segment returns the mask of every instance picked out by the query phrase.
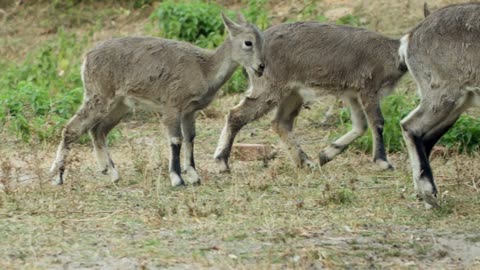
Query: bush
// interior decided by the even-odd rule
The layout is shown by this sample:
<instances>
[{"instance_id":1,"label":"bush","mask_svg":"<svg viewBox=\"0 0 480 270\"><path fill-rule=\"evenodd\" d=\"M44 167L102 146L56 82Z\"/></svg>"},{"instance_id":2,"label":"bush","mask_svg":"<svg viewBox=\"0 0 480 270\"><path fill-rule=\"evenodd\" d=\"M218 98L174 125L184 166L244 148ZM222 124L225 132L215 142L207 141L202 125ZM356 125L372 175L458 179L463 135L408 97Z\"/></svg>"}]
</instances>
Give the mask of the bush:
<instances>
[{"instance_id":1,"label":"bush","mask_svg":"<svg viewBox=\"0 0 480 270\"><path fill-rule=\"evenodd\" d=\"M223 36L224 30L223 23L220 17L221 9L219 5L200 2L192 2L194 3L182 2L178 3L175 1L170 0L162 3L158 9L151 15L151 19L156 22L160 32L159 34L165 38L182 40L193 43L201 47L208 48L215 47L223 41Z\"/></svg>"},{"instance_id":2,"label":"bush","mask_svg":"<svg viewBox=\"0 0 480 270\"><path fill-rule=\"evenodd\" d=\"M61 127L73 115L81 101L83 92L80 74L80 57L88 38L79 39L75 34L68 34L61 31L55 40L49 42L37 50L31 53L24 62L18 65L2 63L3 75L0 79L0 122L17 135L26 141L32 138L43 140L60 134Z\"/></svg>"},{"instance_id":3,"label":"bush","mask_svg":"<svg viewBox=\"0 0 480 270\"><path fill-rule=\"evenodd\" d=\"M393 94L384 99L382 103L382 111L385 119L384 132L384 140L387 152L402 152L406 151L400 125L400 121L410 113L418 105L418 98L399 94ZM457 149L461 152L471 153L478 150L480 143L480 121L464 113L455 124L440 140L439 144L449 148L453 148ZM355 148L365 152L370 153L372 149L372 137L369 129L365 135L357 139L352 145ZM342 108L340 114L341 132L335 134L337 137L351 129L350 114L348 108Z\"/></svg>"},{"instance_id":4,"label":"bush","mask_svg":"<svg viewBox=\"0 0 480 270\"><path fill-rule=\"evenodd\" d=\"M158 27L158 34L164 38L187 41L201 47L212 49L217 47L222 44L225 38L225 31L221 17L222 7L216 4L197 1L185 1L179 2L171 0L167 0L161 4L159 8L149 17ZM268 15L264 8L266 0L257 1L249 0L247 9L242 11L248 21L254 23L262 29L269 27ZM247 87L247 80L239 70L237 70L223 88L224 93L236 93L245 91ZM226 11L226 15L231 18L235 18L235 13L231 11Z\"/></svg>"}]
</instances>

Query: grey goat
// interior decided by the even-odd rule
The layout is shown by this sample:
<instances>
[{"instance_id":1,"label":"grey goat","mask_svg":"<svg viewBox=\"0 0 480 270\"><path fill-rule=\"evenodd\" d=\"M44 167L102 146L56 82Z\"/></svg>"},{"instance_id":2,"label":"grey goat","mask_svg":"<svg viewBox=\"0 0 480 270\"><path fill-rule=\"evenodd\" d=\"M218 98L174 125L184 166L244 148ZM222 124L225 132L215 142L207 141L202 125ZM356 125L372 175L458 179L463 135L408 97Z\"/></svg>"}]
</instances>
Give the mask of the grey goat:
<instances>
[{"instance_id":1,"label":"grey goat","mask_svg":"<svg viewBox=\"0 0 480 270\"><path fill-rule=\"evenodd\" d=\"M435 184L429 160L432 148L468 107L480 105L480 3L469 3L448 6L431 13L427 10L425 14L427 18L409 33L401 39L400 55L404 58L407 65L418 86L418 93L421 99L419 106L401 121L405 141L407 146L413 173L413 179L416 192L424 199L427 207L437 206L437 188Z\"/></svg>"},{"instance_id":2,"label":"grey goat","mask_svg":"<svg viewBox=\"0 0 480 270\"><path fill-rule=\"evenodd\" d=\"M195 135L195 112L206 107L212 100L220 88L231 76L239 64L243 66L251 76L262 76L265 65L263 59L263 34L257 27L246 22L245 18L239 13L238 24L222 15L225 26L229 34L224 43L214 51L202 49L184 42L148 37L131 37L115 39L102 43L86 54L82 69L82 78L84 86L84 99L82 105L63 130L62 137L51 172L55 177L54 182L61 185L64 179L65 161L72 142L88 131L92 139L100 170L114 181L119 180L119 175L107 150L106 138L108 133L124 117L131 107L143 107L160 113L168 134L171 152L169 168L169 174L172 186L184 185L180 165L180 151L183 138L185 149L185 170L191 183L196 184L201 182L195 168L193 152L193 143Z\"/></svg>"},{"instance_id":3,"label":"grey goat","mask_svg":"<svg viewBox=\"0 0 480 270\"><path fill-rule=\"evenodd\" d=\"M228 160L235 136L244 125L260 117L273 108L278 107L272 123L274 130L286 145L294 162L300 167L314 165L301 148L292 132L294 120L298 115L303 103L322 95L332 95L342 98L350 107L353 129L337 140L319 154L320 166L331 160L365 132L369 124L371 128L374 140L373 151L373 161L383 169L392 168L386 156L383 139L384 120L380 108L380 101L383 96L391 92L397 82L407 70L398 53L400 40L385 37L374 32L358 28L312 22L299 22L277 25L264 32L265 44L265 59L267 67L262 78L251 78L250 88L242 101L228 113L214 157L219 165L221 171L229 171Z\"/></svg>"}]
</instances>

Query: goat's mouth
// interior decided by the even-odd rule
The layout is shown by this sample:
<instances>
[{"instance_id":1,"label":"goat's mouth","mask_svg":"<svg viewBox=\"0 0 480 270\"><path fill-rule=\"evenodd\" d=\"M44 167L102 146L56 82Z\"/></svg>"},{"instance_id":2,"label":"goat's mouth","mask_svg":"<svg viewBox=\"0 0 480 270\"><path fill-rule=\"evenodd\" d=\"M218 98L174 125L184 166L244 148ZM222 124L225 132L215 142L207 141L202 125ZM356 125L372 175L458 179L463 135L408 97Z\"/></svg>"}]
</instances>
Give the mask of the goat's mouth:
<instances>
[{"instance_id":1,"label":"goat's mouth","mask_svg":"<svg viewBox=\"0 0 480 270\"><path fill-rule=\"evenodd\" d=\"M260 71L254 68L252 68L252 69L257 77L262 77L263 73L263 71Z\"/></svg>"}]
</instances>

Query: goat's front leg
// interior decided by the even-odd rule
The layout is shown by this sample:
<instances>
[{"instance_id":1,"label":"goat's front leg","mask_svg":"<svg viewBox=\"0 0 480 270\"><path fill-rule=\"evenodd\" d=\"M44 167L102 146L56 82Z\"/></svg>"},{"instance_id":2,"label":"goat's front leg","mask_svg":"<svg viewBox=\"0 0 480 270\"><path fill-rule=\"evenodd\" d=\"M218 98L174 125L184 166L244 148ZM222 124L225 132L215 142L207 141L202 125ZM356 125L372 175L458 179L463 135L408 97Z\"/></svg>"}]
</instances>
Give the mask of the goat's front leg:
<instances>
[{"instance_id":1,"label":"goat's front leg","mask_svg":"<svg viewBox=\"0 0 480 270\"><path fill-rule=\"evenodd\" d=\"M276 114L272 122L273 129L279 136L282 141L286 146L289 152L292 159L297 166L301 168L305 166L311 168L315 168L315 164L307 155L303 150L296 139L295 134L292 132L295 118L297 117L303 105L303 100L297 93L293 93L283 100L278 107Z\"/></svg>"},{"instance_id":2,"label":"goat's front leg","mask_svg":"<svg viewBox=\"0 0 480 270\"><path fill-rule=\"evenodd\" d=\"M182 141L181 122L180 113L177 112L173 113L164 115L163 122L167 129L167 131L170 147L169 176L173 187L186 185L181 176L180 155Z\"/></svg>"},{"instance_id":3,"label":"goat's front leg","mask_svg":"<svg viewBox=\"0 0 480 270\"><path fill-rule=\"evenodd\" d=\"M345 134L334 142L328 147L319 153L319 161L321 166L322 166L329 162L336 156L345 150L352 142L358 138L363 135L367 128L367 122L365 118L365 115L357 98L351 97L347 98L344 98L350 110L351 116L352 126L352 130Z\"/></svg>"},{"instance_id":4,"label":"goat's front leg","mask_svg":"<svg viewBox=\"0 0 480 270\"><path fill-rule=\"evenodd\" d=\"M200 184L201 180L196 170L194 158L194 139L196 135L195 118L195 112L183 115L181 123L182 125L182 131L184 139L184 170L188 176L189 182L193 184Z\"/></svg>"},{"instance_id":5,"label":"goat's front leg","mask_svg":"<svg viewBox=\"0 0 480 270\"><path fill-rule=\"evenodd\" d=\"M265 94L255 98L245 97L238 105L231 109L226 118L226 122L221 134L214 156L216 162L220 168L220 172L228 172L229 170L228 161L235 137L242 127L246 125L246 124L259 118L272 109L275 105L273 101L267 99L269 95ZM269 91L265 90L264 93Z\"/></svg>"}]
</instances>

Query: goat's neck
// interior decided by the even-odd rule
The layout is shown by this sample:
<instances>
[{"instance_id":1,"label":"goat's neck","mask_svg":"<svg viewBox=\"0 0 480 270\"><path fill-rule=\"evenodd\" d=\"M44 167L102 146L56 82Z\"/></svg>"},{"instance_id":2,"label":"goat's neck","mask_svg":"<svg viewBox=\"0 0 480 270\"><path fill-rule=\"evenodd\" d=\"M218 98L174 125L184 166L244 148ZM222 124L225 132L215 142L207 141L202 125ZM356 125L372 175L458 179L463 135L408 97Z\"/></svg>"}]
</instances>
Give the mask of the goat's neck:
<instances>
[{"instance_id":1,"label":"goat's neck","mask_svg":"<svg viewBox=\"0 0 480 270\"><path fill-rule=\"evenodd\" d=\"M238 65L232 58L232 45L230 40L226 40L222 45L212 52L207 63L209 67L206 76L209 82L209 91L217 91L232 75Z\"/></svg>"}]
</instances>

